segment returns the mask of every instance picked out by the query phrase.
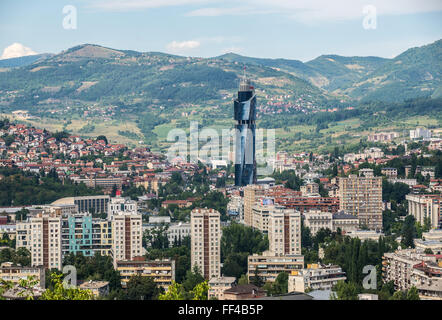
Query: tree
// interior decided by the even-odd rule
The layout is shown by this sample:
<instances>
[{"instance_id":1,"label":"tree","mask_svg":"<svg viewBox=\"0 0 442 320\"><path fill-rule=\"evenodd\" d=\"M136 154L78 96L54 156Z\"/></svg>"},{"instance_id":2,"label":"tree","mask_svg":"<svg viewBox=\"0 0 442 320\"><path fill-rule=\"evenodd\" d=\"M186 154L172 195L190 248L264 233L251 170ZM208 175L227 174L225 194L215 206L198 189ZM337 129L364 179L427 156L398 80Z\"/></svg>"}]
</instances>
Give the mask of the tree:
<instances>
[{"instance_id":1,"label":"tree","mask_svg":"<svg viewBox=\"0 0 442 320\"><path fill-rule=\"evenodd\" d=\"M249 284L248 279L246 274L245 274L241 275L241 276L238 281L238 285L240 285Z\"/></svg>"},{"instance_id":2,"label":"tree","mask_svg":"<svg viewBox=\"0 0 442 320\"><path fill-rule=\"evenodd\" d=\"M185 300L186 296L186 293L184 287L180 284L172 280L172 284L168 287L168 290L164 293L160 294L158 299L161 300Z\"/></svg>"},{"instance_id":3,"label":"tree","mask_svg":"<svg viewBox=\"0 0 442 320\"><path fill-rule=\"evenodd\" d=\"M251 278L251 284L253 284L258 287L262 287L264 285L264 281L262 277L259 275L259 271L257 266L255 267L254 276L249 278Z\"/></svg>"},{"instance_id":4,"label":"tree","mask_svg":"<svg viewBox=\"0 0 442 320\"><path fill-rule=\"evenodd\" d=\"M0 300L5 300L5 297L4 299L3 294L14 286L12 281L8 281L1 279L0 280Z\"/></svg>"},{"instance_id":5,"label":"tree","mask_svg":"<svg viewBox=\"0 0 442 320\"><path fill-rule=\"evenodd\" d=\"M16 212L15 217L17 222L18 221L23 221L27 219L27 215L29 214L29 210L24 208Z\"/></svg>"},{"instance_id":6,"label":"tree","mask_svg":"<svg viewBox=\"0 0 442 320\"><path fill-rule=\"evenodd\" d=\"M108 141L107 137L103 135L99 135L96 139L96 141L103 140L107 146L108 143Z\"/></svg>"},{"instance_id":7,"label":"tree","mask_svg":"<svg viewBox=\"0 0 442 320\"><path fill-rule=\"evenodd\" d=\"M351 282L346 283L345 281L338 281L334 289L335 293L332 294L331 297L332 300L358 300L358 295L359 291L357 286L355 283Z\"/></svg>"},{"instance_id":8,"label":"tree","mask_svg":"<svg viewBox=\"0 0 442 320\"><path fill-rule=\"evenodd\" d=\"M182 284L183 284L184 289L188 292L192 291L197 285L203 282L204 282L204 278L201 274L198 267L194 266L193 270L188 270L186 274L186 278Z\"/></svg>"},{"instance_id":9,"label":"tree","mask_svg":"<svg viewBox=\"0 0 442 320\"><path fill-rule=\"evenodd\" d=\"M282 272L280 273L279 273L274 283L268 282L263 287L266 291L268 296L276 295L280 294L284 294L288 292L288 273L286 272Z\"/></svg>"},{"instance_id":10,"label":"tree","mask_svg":"<svg viewBox=\"0 0 442 320\"><path fill-rule=\"evenodd\" d=\"M207 281L203 281L195 286L191 293L192 293L193 297L192 300L208 300L208 291L210 287L209 286Z\"/></svg>"},{"instance_id":11,"label":"tree","mask_svg":"<svg viewBox=\"0 0 442 320\"><path fill-rule=\"evenodd\" d=\"M412 215L408 215L405 219L403 226L401 235L402 239L401 244L407 248L409 247L414 248L414 239L416 236L416 232L417 234L415 223L415 219Z\"/></svg>"},{"instance_id":12,"label":"tree","mask_svg":"<svg viewBox=\"0 0 442 320\"><path fill-rule=\"evenodd\" d=\"M230 253L226 258L223 263L223 266L222 271L225 276L230 276L234 277L238 279L239 278L246 272L247 268L247 259L249 254L244 252L239 252L241 253Z\"/></svg>"},{"instance_id":13,"label":"tree","mask_svg":"<svg viewBox=\"0 0 442 320\"><path fill-rule=\"evenodd\" d=\"M412 286L408 291L406 297L407 300L420 300L419 294L417 288L414 286Z\"/></svg>"},{"instance_id":14,"label":"tree","mask_svg":"<svg viewBox=\"0 0 442 320\"><path fill-rule=\"evenodd\" d=\"M133 275L129 280L127 284L127 300L152 300L156 299L161 292L160 288L158 288L154 281L151 277L146 277L139 275Z\"/></svg>"},{"instance_id":15,"label":"tree","mask_svg":"<svg viewBox=\"0 0 442 320\"><path fill-rule=\"evenodd\" d=\"M406 294L401 291L396 291L391 298L391 300L406 300Z\"/></svg>"},{"instance_id":16,"label":"tree","mask_svg":"<svg viewBox=\"0 0 442 320\"><path fill-rule=\"evenodd\" d=\"M63 274L51 274L53 289L46 289L43 293L40 299L43 300L93 300L93 295L90 290L84 290L76 288L65 288L62 280Z\"/></svg>"}]
</instances>

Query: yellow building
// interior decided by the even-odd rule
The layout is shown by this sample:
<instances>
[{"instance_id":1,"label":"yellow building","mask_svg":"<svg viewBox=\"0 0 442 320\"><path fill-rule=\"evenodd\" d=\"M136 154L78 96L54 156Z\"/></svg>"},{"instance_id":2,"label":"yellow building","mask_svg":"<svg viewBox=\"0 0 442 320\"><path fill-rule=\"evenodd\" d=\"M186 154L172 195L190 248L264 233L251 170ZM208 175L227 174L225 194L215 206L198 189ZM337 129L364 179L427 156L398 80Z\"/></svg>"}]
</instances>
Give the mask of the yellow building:
<instances>
[{"instance_id":1,"label":"yellow building","mask_svg":"<svg viewBox=\"0 0 442 320\"><path fill-rule=\"evenodd\" d=\"M134 260L128 260L118 261L117 264L116 270L120 272L122 286L125 287L129 281L132 276L139 275L148 277L152 277L154 281L158 286L162 286L166 291L168 287L175 279L175 261L167 259L163 260L146 261L141 258L139 260L138 258Z\"/></svg>"}]
</instances>

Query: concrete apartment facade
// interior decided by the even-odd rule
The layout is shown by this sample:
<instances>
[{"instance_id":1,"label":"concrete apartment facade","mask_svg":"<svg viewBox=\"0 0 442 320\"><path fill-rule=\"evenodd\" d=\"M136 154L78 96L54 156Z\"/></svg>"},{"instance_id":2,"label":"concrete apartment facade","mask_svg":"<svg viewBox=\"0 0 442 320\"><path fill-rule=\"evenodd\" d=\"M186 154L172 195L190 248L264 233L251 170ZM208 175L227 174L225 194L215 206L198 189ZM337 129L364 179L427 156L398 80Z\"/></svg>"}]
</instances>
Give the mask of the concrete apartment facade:
<instances>
[{"instance_id":1,"label":"concrete apartment facade","mask_svg":"<svg viewBox=\"0 0 442 320\"><path fill-rule=\"evenodd\" d=\"M23 247L27 249L31 252L31 266L44 266L44 268L49 269L55 268L61 270L62 266L62 217L54 212L43 212L31 217L28 221L17 223L17 229L16 248Z\"/></svg>"},{"instance_id":2,"label":"concrete apartment facade","mask_svg":"<svg viewBox=\"0 0 442 320\"><path fill-rule=\"evenodd\" d=\"M359 223L366 226L372 230L382 230L382 177L373 177L373 170L369 169L361 169L359 178L355 175L351 175L347 178L339 178L340 202L340 209L347 213L357 216L359 219Z\"/></svg>"},{"instance_id":3,"label":"concrete apartment facade","mask_svg":"<svg viewBox=\"0 0 442 320\"><path fill-rule=\"evenodd\" d=\"M0 279L13 282L14 284L18 284L21 279L26 279L29 277L34 277L34 279L38 281L38 286L43 289L45 288L45 270L43 266L35 267L24 267L19 265L15 265L9 262L5 262L0 265Z\"/></svg>"},{"instance_id":4,"label":"concrete apartment facade","mask_svg":"<svg viewBox=\"0 0 442 320\"><path fill-rule=\"evenodd\" d=\"M441 255L435 255L425 254L415 249L406 249L404 250L398 250L392 253L385 253L382 262L383 279L384 283L393 281L396 290L407 291L413 286L417 288L421 299L430 300L442 300L442 259Z\"/></svg>"},{"instance_id":5,"label":"concrete apartment facade","mask_svg":"<svg viewBox=\"0 0 442 320\"><path fill-rule=\"evenodd\" d=\"M136 214L129 212L125 213L121 212L118 214L112 216L112 239L113 241L112 246L114 266L116 266L118 261L123 260L130 260L143 255L142 238L142 218L141 214Z\"/></svg>"},{"instance_id":6,"label":"concrete apartment facade","mask_svg":"<svg viewBox=\"0 0 442 320\"><path fill-rule=\"evenodd\" d=\"M298 271L294 271L289 275L288 282L288 292L305 292L306 289L319 290L331 290L333 286L337 284L337 282L342 280L346 280L345 272L343 272L341 267L333 265L308 264L306 268Z\"/></svg>"},{"instance_id":7,"label":"concrete apartment facade","mask_svg":"<svg viewBox=\"0 0 442 320\"><path fill-rule=\"evenodd\" d=\"M209 280L215 277L220 277L221 275L220 246L221 238L220 213L213 209L207 209L197 208L191 211L191 268L197 267L205 279Z\"/></svg>"},{"instance_id":8,"label":"concrete apartment facade","mask_svg":"<svg viewBox=\"0 0 442 320\"><path fill-rule=\"evenodd\" d=\"M244 188L244 224L248 226L252 226L252 220L253 218L252 213L252 209L256 202L258 197L263 196L264 194L264 190L263 186L259 185L249 185L245 187Z\"/></svg>"},{"instance_id":9,"label":"concrete apartment facade","mask_svg":"<svg viewBox=\"0 0 442 320\"><path fill-rule=\"evenodd\" d=\"M286 209L282 207L274 207L272 211L269 212L268 235L269 241L269 250L276 255L301 255L301 214L292 209Z\"/></svg>"},{"instance_id":10,"label":"concrete apartment facade","mask_svg":"<svg viewBox=\"0 0 442 320\"><path fill-rule=\"evenodd\" d=\"M163 287L166 291L175 279L175 260L163 259L165 260L146 260L141 257L130 260L123 260L117 262L116 270L120 272L122 286L126 287L129 281L132 276L139 275L145 277L151 277L156 284Z\"/></svg>"},{"instance_id":11,"label":"concrete apartment facade","mask_svg":"<svg viewBox=\"0 0 442 320\"><path fill-rule=\"evenodd\" d=\"M235 283L236 279L235 277L215 277L217 278L213 278L209 281L209 285L208 298L209 300L214 298L218 300L225 300L224 293L224 291L229 289L233 287Z\"/></svg>"},{"instance_id":12,"label":"concrete apartment facade","mask_svg":"<svg viewBox=\"0 0 442 320\"><path fill-rule=\"evenodd\" d=\"M420 222L422 226L428 218L431 222L431 228L438 229L442 227L442 212L441 208L442 200L442 195L438 194L424 194L420 195L412 194L407 194L406 199L408 202L408 210L409 214L414 216L417 222Z\"/></svg>"},{"instance_id":13,"label":"concrete apartment facade","mask_svg":"<svg viewBox=\"0 0 442 320\"><path fill-rule=\"evenodd\" d=\"M282 272L286 272L290 274L295 270L301 270L304 266L304 256L300 255L283 255L285 256L275 255L273 252L267 251L259 255L255 254L248 257L248 273L247 273L249 281L255 276L255 271L257 270L259 276L266 282L274 282L279 274Z\"/></svg>"}]
</instances>

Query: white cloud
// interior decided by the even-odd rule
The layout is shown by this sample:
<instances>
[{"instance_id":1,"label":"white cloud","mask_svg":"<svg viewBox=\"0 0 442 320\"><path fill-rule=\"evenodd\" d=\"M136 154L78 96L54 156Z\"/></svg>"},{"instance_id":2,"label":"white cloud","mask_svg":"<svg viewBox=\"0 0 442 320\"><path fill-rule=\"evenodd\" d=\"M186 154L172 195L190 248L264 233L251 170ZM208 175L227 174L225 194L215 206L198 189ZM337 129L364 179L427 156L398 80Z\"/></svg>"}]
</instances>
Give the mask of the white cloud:
<instances>
[{"instance_id":1,"label":"white cloud","mask_svg":"<svg viewBox=\"0 0 442 320\"><path fill-rule=\"evenodd\" d=\"M167 50L171 51L172 52L181 52L190 50L198 48L202 44L198 41L194 40L190 40L188 41L181 41L183 42L174 41L170 43L166 46Z\"/></svg>"},{"instance_id":2,"label":"white cloud","mask_svg":"<svg viewBox=\"0 0 442 320\"><path fill-rule=\"evenodd\" d=\"M2 55L0 59L4 59L15 58L25 56L33 55L38 54L31 49L22 45L23 44L17 43L13 43L13 44L5 48Z\"/></svg>"}]
</instances>

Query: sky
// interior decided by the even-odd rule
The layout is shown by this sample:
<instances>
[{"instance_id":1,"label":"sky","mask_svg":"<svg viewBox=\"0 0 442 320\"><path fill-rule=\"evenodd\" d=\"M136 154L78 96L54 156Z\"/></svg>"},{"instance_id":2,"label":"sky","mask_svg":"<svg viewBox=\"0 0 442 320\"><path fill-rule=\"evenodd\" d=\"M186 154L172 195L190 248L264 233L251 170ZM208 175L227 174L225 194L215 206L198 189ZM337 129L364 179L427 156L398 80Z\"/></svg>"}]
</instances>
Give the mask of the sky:
<instances>
[{"instance_id":1,"label":"sky","mask_svg":"<svg viewBox=\"0 0 442 320\"><path fill-rule=\"evenodd\" d=\"M86 43L96 44L117 49L147 52L154 51L164 52L186 56L213 57L229 52L255 57L297 59L305 62L324 54L337 54L347 56L376 56L391 58L410 48L431 43L442 38L442 0L230 0L22 0L0 0L0 59L39 53L57 53L74 46Z\"/></svg>"}]
</instances>

